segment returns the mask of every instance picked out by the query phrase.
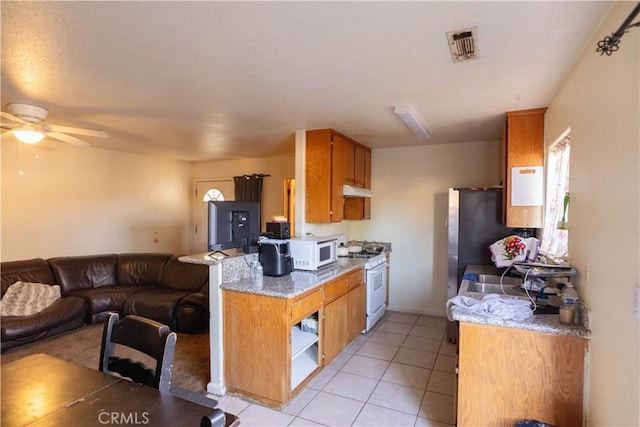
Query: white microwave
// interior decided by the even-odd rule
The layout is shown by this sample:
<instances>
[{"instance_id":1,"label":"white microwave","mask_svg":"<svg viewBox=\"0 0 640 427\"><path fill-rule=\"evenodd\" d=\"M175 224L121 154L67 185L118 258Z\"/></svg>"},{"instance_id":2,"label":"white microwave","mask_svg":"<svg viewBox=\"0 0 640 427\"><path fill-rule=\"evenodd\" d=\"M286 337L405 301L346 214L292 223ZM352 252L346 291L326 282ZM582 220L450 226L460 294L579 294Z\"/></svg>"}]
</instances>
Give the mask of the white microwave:
<instances>
[{"instance_id":1,"label":"white microwave","mask_svg":"<svg viewBox=\"0 0 640 427\"><path fill-rule=\"evenodd\" d=\"M291 257L293 258L293 269L314 271L322 267L334 263L337 259L337 237L314 237L309 236L301 238L288 239Z\"/></svg>"}]
</instances>

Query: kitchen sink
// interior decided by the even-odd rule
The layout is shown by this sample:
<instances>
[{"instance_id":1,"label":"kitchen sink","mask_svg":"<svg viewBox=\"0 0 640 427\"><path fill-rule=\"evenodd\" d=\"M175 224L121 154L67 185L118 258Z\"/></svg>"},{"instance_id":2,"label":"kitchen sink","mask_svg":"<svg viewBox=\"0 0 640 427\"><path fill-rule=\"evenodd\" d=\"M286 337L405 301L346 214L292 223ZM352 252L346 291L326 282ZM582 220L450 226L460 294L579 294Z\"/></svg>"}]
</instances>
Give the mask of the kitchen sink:
<instances>
[{"instance_id":1,"label":"kitchen sink","mask_svg":"<svg viewBox=\"0 0 640 427\"><path fill-rule=\"evenodd\" d=\"M520 288L520 286L523 282L522 278L508 276L502 277L498 275L486 274L473 274L466 278L463 282L464 285L462 291L467 292L486 294L494 294L524 297L525 293Z\"/></svg>"},{"instance_id":2,"label":"kitchen sink","mask_svg":"<svg viewBox=\"0 0 640 427\"><path fill-rule=\"evenodd\" d=\"M507 284L503 279L503 284L502 286L498 283L486 283L471 281L468 286L468 292L474 292L488 294L504 294L516 296L522 296L523 294L519 289L519 285Z\"/></svg>"},{"instance_id":3,"label":"kitchen sink","mask_svg":"<svg viewBox=\"0 0 640 427\"><path fill-rule=\"evenodd\" d=\"M502 278L502 283L501 280L501 276L483 274L479 274L477 279L473 282L483 284L496 284L499 286L500 282L504 285L517 286L521 285L524 281L520 278L506 276Z\"/></svg>"}]
</instances>

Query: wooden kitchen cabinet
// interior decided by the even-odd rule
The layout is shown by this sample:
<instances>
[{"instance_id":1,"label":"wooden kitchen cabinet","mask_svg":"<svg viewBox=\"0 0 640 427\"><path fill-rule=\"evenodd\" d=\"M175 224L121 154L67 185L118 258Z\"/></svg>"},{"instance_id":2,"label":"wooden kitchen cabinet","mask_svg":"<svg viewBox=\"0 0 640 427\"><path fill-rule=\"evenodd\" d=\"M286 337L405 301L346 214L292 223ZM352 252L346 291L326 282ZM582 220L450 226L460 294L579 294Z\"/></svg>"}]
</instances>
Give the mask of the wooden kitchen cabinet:
<instances>
[{"instance_id":1,"label":"wooden kitchen cabinet","mask_svg":"<svg viewBox=\"0 0 640 427\"><path fill-rule=\"evenodd\" d=\"M347 294L348 300L347 302L348 306L348 311L347 315L348 321L348 336L347 345L365 329L366 317L366 286L364 283L360 283Z\"/></svg>"},{"instance_id":2,"label":"wooden kitchen cabinet","mask_svg":"<svg viewBox=\"0 0 640 427\"><path fill-rule=\"evenodd\" d=\"M325 365L330 363L342 350L347 344L347 334L348 308L347 296L343 295L326 306L324 312L324 361Z\"/></svg>"},{"instance_id":3,"label":"wooden kitchen cabinet","mask_svg":"<svg viewBox=\"0 0 640 427\"><path fill-rule=\"evenodd\" d=\"M355 185L356 181L356 172L354 167L355 163L356 150L356 146L355 142L345 138L345 173L344 184Z\"/></svg>"},{"instance_id":4,"label":"wooden kitchen cabinet","mask_svg":"<svg viewBox=\"0 0 640 427\"><path fill-rule=\"evenodd\" d=\"M307 223L322 223L339 222L345 219L370 219L370 200L366 198L343 198L343 184L367 188L371 187L371 149L331 129L306 131L306 209L305 214Z\"/></svg>"},{"instance_id":5,"label":"wooden kitchen cabinet","mask_svg":"<svg viewBox=\"0 0 640 427\"><path fill-rule=\"evenodd\" d=\"M354 150L354 166L355 186L359 186L367 189L371 189L371 150L363 146L359 146L360 150ZM351 220L362 220L371 219L371 198L367 197L351 197L345 199L344 212L344 219Z\"/></svg>"},{"instance_id":6,"label":"wooden kitchen cabinet","mask_svg":"<svg viewBox=\"0 0 640 427\"><path fill-rule=\"evenodd\" d=\"M516 206L512 204L513 189L512 169L518 167L535 167L544 165L544 116L546 108L508 112L506 116L506 122L500 149L500 176L504 187L503 196L503 222L507 227L528 228L543 228L543 205L537 206Z\"/></svg>"},{"instance_id":7,"label":"wooden kitchen cabinet","mask_svg":"<svg viewBox=\"0 0 640 427\"><path fill-rule=\"evenodd\" d=\"M225 351L225 381L230 393L237 392L273 407L281 407L292 398L305 382L322 364L322 323L324 299L323 290L318 288L297 297L289 299L232 291L223 291ZM318 326L318 334L303 332L300 321L308 317L316 319Z\"/></svg>"},{"instance_id":8,"label":"wooden kitchen cabinet","mask_svg":"<svg viewBox=\"0 0 640 427\"><path fill-rule=\"evenodd\" d=\"M359 144L354 144L354 158L353 162L354 178L354 186L366 188L366 176L367 170L365 164L365 155L368 150L370 155L369 149ZM348 164L347 168L351 167Z\"/></svg>"},{"instance_id":9,"label":"wooden kitchen cabinet","mask_svg":"<svg viewBox=\"0 0 640 427\"><path fill-rule=\"evenodd\" d=\"M586 339L574 336L549 334L526 330L460 322L459 359L459 369L457 393L457 426L513 426L518 420L533 419L556 426L583 426L583 397L584 361L587 344Z\"/></svg>"},{"instance_id":10,"label":"wooden kitchen cabinet","mask_svg":"<svg viewBox=\"0 0 640 427\"><path fill-rule=\"evenodd\" d=\"M223 290L224 330L224 368L226 385L230 393L237 393L272 407L281 408L297 394L319 369L328 363L348 345L364 328L366 317L366 288L363 268L358 268L293 298L285 298L228 290ZM317 333L305 331L301 323L309 318L317 323Z\"/></svg>"},{"instance_id":11,"label":"wooden kitchen cabinet","mask_svg":"<svg viewBox=\"0 0 640 427\"><path fill-rule=\"evenodd\" d=\"M324 340L323 344L325 365L329 363L356 337L364 330L366 319L366 287L364 280L363 269L358 269L347 276L333 281L325 285L325 295L327 304L324 310ZM331 299L327 298L331 294Z\"/></svg>"},{"instance_id":12,"label":"wooden kitchen cabinet","mask_svg":"<svg viewBox=\"0 0 640 427\"><path fill-rule=\"evenodd\" d=\"M346 148L346 138L331 129L306 131L306 189L305 193L306 207L305 214L307 223L322 223L339 222L343 220L344 202L342 187L345 180Z\"/></svg>"}]
</instances>

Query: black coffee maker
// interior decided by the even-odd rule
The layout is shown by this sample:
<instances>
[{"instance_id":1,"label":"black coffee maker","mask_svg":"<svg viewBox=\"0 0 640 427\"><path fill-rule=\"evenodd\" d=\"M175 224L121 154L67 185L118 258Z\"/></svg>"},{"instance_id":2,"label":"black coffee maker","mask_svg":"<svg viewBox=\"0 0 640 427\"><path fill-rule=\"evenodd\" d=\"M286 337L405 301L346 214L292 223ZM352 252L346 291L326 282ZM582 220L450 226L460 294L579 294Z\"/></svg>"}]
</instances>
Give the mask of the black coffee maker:
<instances>
[{"instance_id":1,"label":"black coffee maker","mask_svg":"<svg viewBox=\"0 0 640 427\"><path fill-rule=\"evenodd\" d=\"M291 273L293 265L293 260L290 254L289 247L289 242L285 240L271 239L265 239L260 241L259 259L263 267L263 273L267 276L278 277L287 275Z\"/></svg>"}]
</instances>

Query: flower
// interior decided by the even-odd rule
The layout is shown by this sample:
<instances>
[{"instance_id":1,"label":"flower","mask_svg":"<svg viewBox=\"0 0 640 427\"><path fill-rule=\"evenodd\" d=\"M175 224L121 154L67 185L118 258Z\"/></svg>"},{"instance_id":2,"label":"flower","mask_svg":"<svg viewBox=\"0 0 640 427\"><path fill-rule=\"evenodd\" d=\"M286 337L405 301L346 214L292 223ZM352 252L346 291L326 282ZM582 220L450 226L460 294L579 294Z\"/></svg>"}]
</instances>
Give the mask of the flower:
<instances>
[{"instance_id":1,"label":"flower","mask_svg":"<svg viewBox=\"0 0 640 427\"><path fill-rule=\"evenodd\" d=\"M526 246L520 238L516 236L509 236L504 239L505 257L510 260L514 259L518 255L522 254Z\"/></svg>"}]
</instances>

